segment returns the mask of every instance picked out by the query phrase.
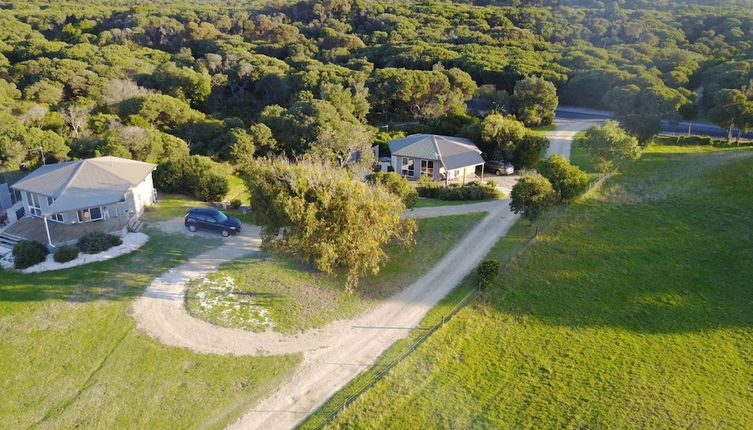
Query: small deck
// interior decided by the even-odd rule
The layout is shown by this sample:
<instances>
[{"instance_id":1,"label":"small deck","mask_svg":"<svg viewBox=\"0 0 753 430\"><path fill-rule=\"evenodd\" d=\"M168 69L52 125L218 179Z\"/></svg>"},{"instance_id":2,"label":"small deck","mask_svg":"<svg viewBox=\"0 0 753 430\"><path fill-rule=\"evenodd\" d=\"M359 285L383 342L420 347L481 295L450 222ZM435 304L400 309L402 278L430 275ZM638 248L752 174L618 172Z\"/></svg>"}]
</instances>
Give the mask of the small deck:
<instances>
[{"instance_id":1,"label":"small deck","mask_svg":"<svg viewBox=\"0 0 753 430\"><path fill-rule=\"evenodd\" d=\"M113 219L95 221L86 223L67 225L48 220L48 224L53 245L57 246L72 243L78 240L80 237L89 232L98 231L107 233L118 232L125 228L128 222L127 217L122 217ZM47 244L47 236L43 219L25 217L11 224L3 233L25 239L39 242L43 244Z\"/></svg>"}]
</instances>

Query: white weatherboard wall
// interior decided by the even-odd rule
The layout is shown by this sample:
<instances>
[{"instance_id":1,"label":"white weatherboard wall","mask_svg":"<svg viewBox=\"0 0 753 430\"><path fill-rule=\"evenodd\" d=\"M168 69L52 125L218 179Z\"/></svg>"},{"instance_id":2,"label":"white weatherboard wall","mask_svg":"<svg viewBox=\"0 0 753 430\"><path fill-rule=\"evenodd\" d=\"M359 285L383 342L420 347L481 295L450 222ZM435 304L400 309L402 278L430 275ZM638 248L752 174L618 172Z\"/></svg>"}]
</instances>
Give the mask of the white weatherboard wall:
<instances>
[{"instance_id":1,"label":"white weatherboard wall","mask_svg":"<svg viewBox=\"0 0 753 430\"><path fill-rule=\"evenodd\" d=\"M152 174L150 173L139 185L131 189L127 195L127 199L129 210L133 211L135 216L141 216L144 211L144 207L154 203L153 199L154 193Z\"/></svg>"}]
</instances>

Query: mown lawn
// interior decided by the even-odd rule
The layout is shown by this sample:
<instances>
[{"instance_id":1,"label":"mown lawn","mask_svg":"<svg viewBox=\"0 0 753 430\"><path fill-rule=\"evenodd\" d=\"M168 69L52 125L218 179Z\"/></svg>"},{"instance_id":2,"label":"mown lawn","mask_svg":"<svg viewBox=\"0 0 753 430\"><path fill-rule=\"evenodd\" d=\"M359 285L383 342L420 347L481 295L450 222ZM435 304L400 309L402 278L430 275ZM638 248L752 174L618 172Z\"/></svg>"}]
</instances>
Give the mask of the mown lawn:
<instances>
[{"instance_id":1,"label":"mown lawn","mask_svg":"<svg viewBox=\"0 0 753 430\"><path fill-rule=\"evenodd\" d=\"M238 417L253 401L273 388L299 361L298 355L261 358L196 354L185 349L165 347L138 330L130 312L131 303L156 276L184 261L187 257L217 245L219 241L172 236L149 230L151 239L141 250L112 260L65 270L28 275L0 271L0 393L0 428L11 429L35 427L52 428L221 428Z\"/></svg>"},{"instance_id":2,"label":"mown lawn","mask_svg":"<svg viewBox=\"0 0 753 430\"><path fill-rule=\"evenodd\" d=\"M753 287L753 250L749 225L753 212L753 151L719 151L711 148L653 147L639 161L628 163L602 186L570 206L532 244L480 301L462 311L393 371L336 419L334 428L749 428L753 418Z\"/></svg>"},{"instance_id":3,"label":"mown lawn","mask_svg":"<svg viewBox=\"0 0 753 430\"><path fill-rule=\"evenodd\" d=\"M486 215L471 214L418 220L419 229L415 237L416 245L409 249L394 245L387 250L390 259L377 275L365 279L353 294L343 289L344 279L329 276L287 257L261 255L225 263L219 272L211 274L205 279L191 282L187 294L186 307L192 315L220 325L259 331L270 329L285 333L293 333L321 326L335 320L349 317L392 295L408 286L432 267Z\"/></svg>"},{"instance_id":4,"label":"mown lawn","mask_svg":"<svg viewBox=\"0 0 753 430\"><path fill-rule=\"evenodd\" d=\"M156 205L148 208L144 219L148 222L160 222L169 220L178 217L183 217L192 207L211 207L208 203L199 201L189 196L174 194L161 194ZM243 222L251 224L255 223L256 219L253 213L243 213L240 209L219 209L229 216L238 218ZM243 204L249 204L246 199Z\"/></svg>"}]
</instances>

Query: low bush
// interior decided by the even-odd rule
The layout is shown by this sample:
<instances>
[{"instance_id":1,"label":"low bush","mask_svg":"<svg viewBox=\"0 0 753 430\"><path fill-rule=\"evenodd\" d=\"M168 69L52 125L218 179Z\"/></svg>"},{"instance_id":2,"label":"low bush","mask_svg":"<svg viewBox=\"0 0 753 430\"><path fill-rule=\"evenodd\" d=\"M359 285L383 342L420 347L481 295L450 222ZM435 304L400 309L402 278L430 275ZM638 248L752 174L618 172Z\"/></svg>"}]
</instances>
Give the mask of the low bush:
<instances>
[{"instance_id":1,"label":"low bush","mask_svg":"<svg viewBox=\"0 0 753 430\"><path fill-rule=\"evenodd\" d=\"M747 140L738 141L735 139L728 141L725 139L716 139L706 136L695 136L697 135L685 136L660 135L655 137L653 143L657 145L680 146L707 146L722 147L753 146L753 141Z\"/></svg>"},{"instance_id":2,"label":"low bush","mask_svg":"<svg viewBox=\"0 0 753 430\"><path fill-rule=\"evenodd\" d=\"M123 241L121 237L117 235L110 234L108 237L112 246L118 246L123 244Z\"/></svg>"},{"instance_id":3,"label":"low bush","mask_svg":"<svg viewBox=\"0 0 753 430\"><path fill-rule=\"evenodd\" d=\"M222 200L229 190L228 179L221 166L207 157L199 156L188 156L160 164L154 173L154 181L158 190L169 193L189 193L200 200L209 202Z\"/></svg>"},{"instance_id":4,"label":"low bush","mask_svg":"<svg viewBox=\"0 0 753 430\"><path fill-rule=\"evenodd\" d=\"M230 207L233 209L238 209L241 207L242 203L243 202L239 199L233 199L230 203Z\"/></svg>"},{"instance_id":5,"label":"low bush","mask_svg":"<svg viewBox=\"0 0 753 430\"><path fill-rule=\"evenodd\" d=\"M420 197L431 198L437 198L437 192L445 187L443 185L440 181L434 181L430 179L426 176L422 176L417 182L417 192Z\"/></svg>"},{"instance_id":6,"label":"low bush","mask_svg":"<svg viewBox=\"0 0 753 430\"><path fill-rule=\"evenodd\" d=\"M422 183L419 180L418 194L422 197L451 201L470 200L481 200L498 199L504 196L502 192L496 189L496 184L492 181L485 183L478 181L471 182L465 185L451 184L447 187L444 187L441 182L435 181L430 181Z\"/></svg>"},{"instance_id":7,"label":"low bush","mask_svg":"<svg viewBox=\"0 0 753 430\"><path fill-rule=\"evenodd\" d=\"M17 243L14 247L12 252L14 259L14 264L16 269L23 269L45 261L48 251L46 247L39 242L28 240L24 240Z\"/></svg>"},{"instance_id":8,"label":"low bush","mask_svg":"<svg viewBox=\"0 0 753 430\"><path fill-rule=\"evenodd\" d=\"M494 259L486 259L476 268L477 274L478 284L479 288L484 289L488 287L496 280L499 275L500 265L498 261Z\"/></svg>"},{"instance_id":9,"label":"low bush","mask_svg":"<svg viewBox=\"0 0 753 430\"><path fill-rule=\"evenodd\" d=\"M711 146L716 144L715 140L707 136L676 136L662 135L654 137L654 143L661 145L684 146Z\"/></svg>"},{"instance_id":10,"label":"low bush","mask_svg":"<svg viewBox=\"0 0 753 430\"><path fill-rule=\"evenodd\" d=\"M415 205L418 195L417 191L409 182L409 181L398 174L394 172L378 172L367 177L368 182L372 184L380 184L386 187L391 192L399 197L403 202L406 208L411 208Z\"/></svg>"},{"instance_id":11,"label":"low bush","mask_svg":"<svg viewBox=\"0 0 753 430\"><path fill-rule=\"evenodd\" d=\"M77 245L81 252L88 254L96 254L107 250L114 246L122 245L122 240L119 236L100 232L90 232L80 238Z\"/></svg>"},{"instance_id":12,"label":"low bush","mask_svg":"<svg viewBox=\"0 0 753 430\"><path fill-rule=\"evenodd\" d=\"M77 258L79 254L79 249L75 247L69 246L63 246L65 247L58 248L55 252L53 256L54 261L59 263L63 263L71 261Z\"/></svg>"}]
</instances>

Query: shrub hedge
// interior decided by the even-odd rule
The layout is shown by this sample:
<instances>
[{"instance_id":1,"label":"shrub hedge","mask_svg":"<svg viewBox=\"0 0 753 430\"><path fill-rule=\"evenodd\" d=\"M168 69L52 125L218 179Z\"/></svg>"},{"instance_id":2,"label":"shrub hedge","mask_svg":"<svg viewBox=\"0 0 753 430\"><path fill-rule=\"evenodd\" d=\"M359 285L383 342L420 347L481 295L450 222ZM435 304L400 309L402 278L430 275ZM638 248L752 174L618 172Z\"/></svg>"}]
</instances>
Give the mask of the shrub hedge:
<instances>
[{"instance_id":1,"label":"shrub hedge","mask_svg":"<svg viewBox=\"0 0 753 430\"><path fill-rule=\"evenodd\" d=\"M55 252L53 256L54 261L59 263L63 263L71 261L77 258L79 254L79 249L75 247L69 246L63 246L65 247L58 248Z\"/></svg>"},{"instance_id":2,"label":"shrub hedge","mask_svg":"<svg viewBox=\"0 0 753 430\"><path fill-rule=\"evenodd\" d=\"M14 247L12 252L14 259L14 264L16 269L23 269L45 261L48 251L45 246L38 242L30 240L24 240L17 243Z\"/></svg>"},{"instance_id":3,"label":"shrub hedge","mask_svg":"<svg viewBox=\"0 0 753 430\"><path fill-rule=\"evenodd\" d=\"M122 240L119 236L100 232L90 232L80 238L77 245L81 252L88 254L96 254L107 250L114 246L122 245Z\"/></svg>"},{"instance_id":4,"label":"shrub hedge","mask_svg":"<svg viewBox=\"0 0 753 430\"><path fill-rule=\"evenodd\" d=\"M415 188L411 185L409 181L398 174L394 172L378 172L367 176L367 181L372 184L380 184L386 187L391 192L399 197L403 202L406 208L410 209L414 206L417 200L418 194Z\"/></svg>"},{"instance_id":5,"label":"shrub hedge","mask_svg":"<svg viewBox=\"0 0 753 430\"><path fill-rule=\"evenodd\" d=\"M171 193L188 193L200 200L209 202L222 200L229 190L229 184L221 166L207 157L201 156L189 156L174 160L170 160L159 165L154 174L155 187L161 191Z\"/></svg>"},{"instance_id":6,"label":"shrub hedge","mask_svg":"<svg viewBox=\"0 0 753 430\"><path fill-rule=\"evenodd\" d=\"M496 184L492 181L485 183L478 181L473 181L465 185L451 184L445 188L442 183L437 181L427 181L422 178L419 182L417 190L419 196L429 198L434 198L442 200L481 200L498 199L504 196L502 192L496 189Z\"/></svg>"}]
</instances>

